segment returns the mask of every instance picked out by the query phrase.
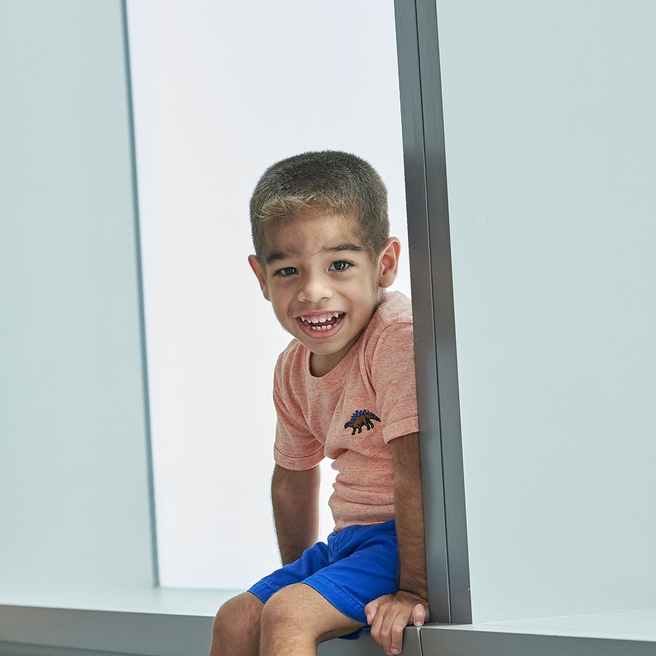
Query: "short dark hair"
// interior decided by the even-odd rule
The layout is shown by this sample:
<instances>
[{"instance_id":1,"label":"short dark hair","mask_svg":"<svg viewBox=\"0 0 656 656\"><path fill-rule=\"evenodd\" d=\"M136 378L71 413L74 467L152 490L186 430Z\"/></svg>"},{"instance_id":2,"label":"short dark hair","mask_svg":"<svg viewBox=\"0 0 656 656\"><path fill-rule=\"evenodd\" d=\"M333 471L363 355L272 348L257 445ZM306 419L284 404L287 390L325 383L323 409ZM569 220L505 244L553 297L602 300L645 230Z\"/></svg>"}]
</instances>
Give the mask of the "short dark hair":
<instances>
[{"instance_id":1,"label":"short dark hair","mask_svg":"<svg viewBox=\"0 0 656 656\"><path fill-rule=\"evenodd\" d=\"M352 154L339 151L320 151L304 153L281 160L268 168L257 183L250 201L250 214L253 242L258 259L263 263L266 256L266 232L286 219L318 211L328 214L341 214L356 221L362 244L373 257L378 255L389 236L389 220L386 188L380 176L368 162Z\"/></svg>"}]
</instances>

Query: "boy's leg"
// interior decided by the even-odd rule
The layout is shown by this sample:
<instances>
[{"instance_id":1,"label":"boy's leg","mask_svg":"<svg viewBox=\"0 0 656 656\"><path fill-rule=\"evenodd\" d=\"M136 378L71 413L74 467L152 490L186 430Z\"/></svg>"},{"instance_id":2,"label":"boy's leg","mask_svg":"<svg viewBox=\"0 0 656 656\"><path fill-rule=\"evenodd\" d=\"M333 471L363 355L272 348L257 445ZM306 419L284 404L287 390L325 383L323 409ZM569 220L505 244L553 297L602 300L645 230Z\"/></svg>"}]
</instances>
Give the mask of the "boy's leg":
<instances>
[{"instance_id":1,"label":"boy's leg","mask_svg":"<svg viewBox=\"0 0 656 656\"><path fill-rule=\"evenodd\" d=\"M231 599L220 608L213 623L212 638L209 656L258 656L260 636L260 621L264 604L253 594L246 592Z\"/></svg>"},{"instance_id":2,"label":"boy's leg","mask_svg":"<svg viewBox=\"0 0 656 656\"><path fill-rule=\"evenodd\" d=\"M278 570L254 585L249 593L245 593L224 604L215 620L211 656L257 656L259 643L261 656L291 655L315 655L317 643L333 638L357 633L366 624L365 605L373 599L396 592L398 558L394 521L378 525L347 528L328 537L328 545L320 543L305 552L299 560Z\"/></svg>"},{"instance_id":3,"label":"boy's leg","mask_svg":"<svg viewBox=\"0 0 656 656\"><path fill-rule=\"evenodd\" d=\"M262 610L273 594L285 587L299 582L328 564L327 547L324 543L319 543L313 547L305 551L302 557L294 563L285 566L277 570L254 585L251 590L235 597L224 604L217 613L213 625L211 646L209 656L258 656L259 650Z\"/></svg>"},{"instance_id":4,"label":"boy's leg","mask_svg":"<svg viewBox=\"0 0 656 656\"><path fill-rule=\"evenodd\" d=\"M314 589L300 582L284 588L271 597L265 605L261 617L260 656L316 656L316 645L326 640L350 634L362 629L364 624L348 617L338 610Z\"/></svg>"}]
</instances>

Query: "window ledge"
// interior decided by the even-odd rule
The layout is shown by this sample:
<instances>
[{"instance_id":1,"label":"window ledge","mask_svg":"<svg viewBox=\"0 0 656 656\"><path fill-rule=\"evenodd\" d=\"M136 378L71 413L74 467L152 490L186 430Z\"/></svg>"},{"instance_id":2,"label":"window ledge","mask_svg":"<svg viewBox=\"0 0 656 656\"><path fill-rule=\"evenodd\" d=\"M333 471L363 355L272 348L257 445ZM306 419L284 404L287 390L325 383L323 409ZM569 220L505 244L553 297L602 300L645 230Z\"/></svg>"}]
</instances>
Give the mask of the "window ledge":
<instances>
[{"instance_id":1,"label":"window ledge","mask_svg":"<svg viewBox=\"0 0 656 656\"><path fill-rule=\"evenodd\" d=\"M160 656L207 656L213 616L220 605L239 591L215 590L142 589L0 598L0 656ZM564 653L574 656L643 656L656 653L656 610L462 625L430 625L420 629L406 628L404 656L448 656L465 653L475 656L560 656ZM382 656L383 652L366 633L359 641L334 640L319 646L319 656Z\"/></svg>"}]
</instances>

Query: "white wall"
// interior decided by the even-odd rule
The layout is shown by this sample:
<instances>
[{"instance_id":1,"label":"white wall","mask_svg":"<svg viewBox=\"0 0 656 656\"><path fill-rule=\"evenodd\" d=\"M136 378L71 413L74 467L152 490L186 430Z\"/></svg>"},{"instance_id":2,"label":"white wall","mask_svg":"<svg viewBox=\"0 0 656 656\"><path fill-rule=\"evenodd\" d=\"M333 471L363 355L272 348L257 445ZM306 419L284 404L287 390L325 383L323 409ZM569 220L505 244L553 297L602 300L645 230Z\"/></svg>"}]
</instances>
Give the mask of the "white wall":
<instances>
[{"instance_id":1,"label":"white wall","mask_svg":"<svg viewBox=\"0 0 656 656\"><path fill-rule=\"evenodd\" d=\"M275 2L135 0L128 3L135 107L140 206L142 227L160 570L163 586L245 588L279 564L268 500L275 418L270 394L275 357L289 341L261 294L245 258L252 251L247 201L260 174L276 160L311 149L347 149L371 161L388 184L393 231L405 241L405 209L402 153L392 0L282 1ZM406 252L398 288L410 291ZM329 518L325 518L323 533L333 528Z\"/></svg>"},{"instance_id":2,"label":"white wall","mask_svg":"<svg viewBox=\"0 0 656 656\"><path fill-rule=\"evenodd\" d=\"M4 595L122 587L152 584L151 544L135 241L126 78L120 2L22 0L0 4L0 86L3 95L0 135L0 470L0 589Z\"/></svg>"},{"instance_id":3,"label":"white wall","mask_svg":"<svg viewBox=\"0 0 656 656\"><path fill-rule=\"evenodd\" d=\"M439 0L438 14L443 85L472 596L475 621L651 608L656 604L656 479L653 470L656 459L656 304L656 126L656 6L650 2L585 1L538 3Z\"/></svg>"}]
</instances>

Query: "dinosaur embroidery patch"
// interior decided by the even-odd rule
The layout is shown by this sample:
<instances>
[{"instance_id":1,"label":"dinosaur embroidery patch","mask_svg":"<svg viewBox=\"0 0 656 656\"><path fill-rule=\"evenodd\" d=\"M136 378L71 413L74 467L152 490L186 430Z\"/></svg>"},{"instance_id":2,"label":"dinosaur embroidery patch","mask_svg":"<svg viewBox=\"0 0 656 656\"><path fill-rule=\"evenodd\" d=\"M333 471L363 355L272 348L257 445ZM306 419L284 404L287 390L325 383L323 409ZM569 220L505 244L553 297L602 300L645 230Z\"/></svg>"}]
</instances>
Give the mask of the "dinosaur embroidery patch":
<instances>
[{"instance_id":1,"label":"dinosaur embroidery patch","mask_svg":"<svg viewBox=\"0 0 656 656\"><path fill-rule=\"evenodd\" d=\"M359 435L362 431L363 427L365 427L369 430L374 428L375 426L372 420L381 422L381 419L371 412L367 410L356 410L353 414L348 422L345 423L344 428L347 429L351 427L352 431L351 435L355 435L356 431Z\"/></svg>"}]
</instances>

